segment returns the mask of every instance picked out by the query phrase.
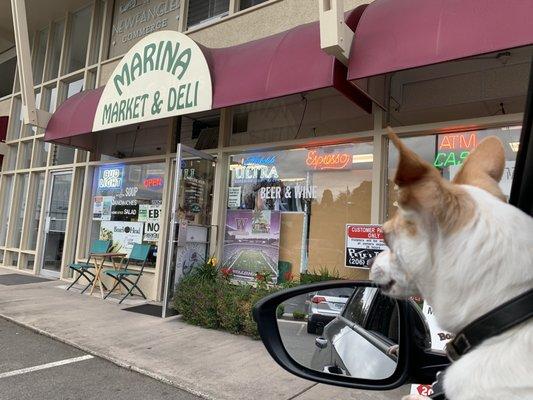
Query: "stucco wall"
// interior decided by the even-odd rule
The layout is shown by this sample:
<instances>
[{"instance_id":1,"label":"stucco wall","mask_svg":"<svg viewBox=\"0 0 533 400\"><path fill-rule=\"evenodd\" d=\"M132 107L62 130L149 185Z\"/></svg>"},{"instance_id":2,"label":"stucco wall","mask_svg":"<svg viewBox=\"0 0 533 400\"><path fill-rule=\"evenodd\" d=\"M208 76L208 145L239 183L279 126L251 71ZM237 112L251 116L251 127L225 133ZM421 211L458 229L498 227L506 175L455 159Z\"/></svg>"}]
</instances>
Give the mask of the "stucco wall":
<instances>
[{"instance_id":1,"label":"stucco wall","mask_svg":"<svg viewBox=\"0 0 533 400\"><path fill-rule=\"evenodd\" d=\"M236 14L217 23L198 30L193 29L189 36L197 42L209 47L224 47L244 43L281 32L302 24L318 20L318 0L281 0L268 3L261 7L249 12L244 11ZM347 11L370 1L356 0L344 0L344 6Z\"/></svg>"}]
</instances>

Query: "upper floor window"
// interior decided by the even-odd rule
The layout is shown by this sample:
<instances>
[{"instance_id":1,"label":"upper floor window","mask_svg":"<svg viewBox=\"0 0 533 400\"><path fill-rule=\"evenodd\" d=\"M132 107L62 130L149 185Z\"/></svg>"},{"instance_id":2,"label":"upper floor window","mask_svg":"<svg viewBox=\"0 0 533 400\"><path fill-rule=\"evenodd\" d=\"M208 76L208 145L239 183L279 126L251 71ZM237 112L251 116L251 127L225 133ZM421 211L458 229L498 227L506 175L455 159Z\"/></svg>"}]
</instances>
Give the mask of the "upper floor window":
<instances>
[{"instance_id":1,"label":"upper floor window","mask_svg":"<svg viewBox=\"0 0 533 400\"><path fill-rule=\"evenodd\" d=\"M33 67L34 83L38 84L42 83L45 60L46 51L48 36L48 28L38 31L34 43L35 49L33 55Z\"/></svg>"},{"instance_id":2,"label":"upper floor window","mask_svg":"<svg viewBox=\"0 0 533 400\"><path fill-rule=\"evenodd\" d=\"M0 54L0 77L3 77L0 80L0 98L9 95L13 92L17 61L15 54L14 48L12 49Z\"/></svg>"},{"instance_id":3,"label":"upper floor window","mask_svg":"<svg viewBox=\"0 0 533 400\"><path fill-rule=\"evenodd\" d=\"M67 74L85 67L87 54L91 17L91 7L87 7L73 14L70 19L70 25L68 29L69 34L68 37L68 52L66 72Z\"/></svg>"},{"instance_id":4,"label":"upper floor window","mask_svg":"<svg viewBox=\"0 0 533 400\"><path fill-rule=\"evenodd\" d=\"M187 18L187 26L188 28L208 22L208 21L218 19L228 15L229 11L229 4L230 0L190 0L188 5Z\"/></svg>"},{"instance_id":5,"label":"upper floor window","mask_svg":"<svg viewBox=\"0 0 533 400\"><path fill-rule=\"evenodd\" d=\"M268 1L269 0L241 0L240 3L240 10L243 10Z\"/></svg>"}]
</instances>

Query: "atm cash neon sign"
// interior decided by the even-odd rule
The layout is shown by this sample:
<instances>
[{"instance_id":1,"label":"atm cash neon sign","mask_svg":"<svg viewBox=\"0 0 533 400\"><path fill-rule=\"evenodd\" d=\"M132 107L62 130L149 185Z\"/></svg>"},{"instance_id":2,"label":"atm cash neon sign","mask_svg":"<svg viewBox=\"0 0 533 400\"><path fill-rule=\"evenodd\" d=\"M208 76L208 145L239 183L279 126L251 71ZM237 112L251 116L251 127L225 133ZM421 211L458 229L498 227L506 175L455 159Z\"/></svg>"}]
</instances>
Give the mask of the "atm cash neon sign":
<instances>
[{"instance_id":1,"label":"atm cash neon sign","mask_svg":"<svg viewBox=\"0 0 533 400\"><path fill-rule=\"evenodd\" d=\"M467 133L449 134L438 135L438 150L434 162L434 166L438 168L445 168L451 166L461 165L465 160L473 149L477 148L477 132L471 132Z\"/></svg>"}]
</instances>

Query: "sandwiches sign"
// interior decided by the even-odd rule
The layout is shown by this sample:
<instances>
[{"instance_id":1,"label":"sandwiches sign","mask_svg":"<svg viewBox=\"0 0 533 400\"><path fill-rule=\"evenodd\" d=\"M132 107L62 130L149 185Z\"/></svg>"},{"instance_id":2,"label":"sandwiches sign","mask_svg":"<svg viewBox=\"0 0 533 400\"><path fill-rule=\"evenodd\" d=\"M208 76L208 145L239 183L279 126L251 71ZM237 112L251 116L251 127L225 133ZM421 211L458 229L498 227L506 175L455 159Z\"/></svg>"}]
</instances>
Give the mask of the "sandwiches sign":
<instances>
[{"instance_id":1,"label":"sandwiches sign","mask_svg":"<svg viewBox=\"0 0 533 400\"><path fill-rule=\"evenodd\" d=\"M199 46L186 35L173 31L161 31L152 34L139 41L123 58L115 69L102 93L97 109L92 130L97 131L174 116L208 110L212 108L212 85L208 64Z\"/></svg>"}]
</instances>

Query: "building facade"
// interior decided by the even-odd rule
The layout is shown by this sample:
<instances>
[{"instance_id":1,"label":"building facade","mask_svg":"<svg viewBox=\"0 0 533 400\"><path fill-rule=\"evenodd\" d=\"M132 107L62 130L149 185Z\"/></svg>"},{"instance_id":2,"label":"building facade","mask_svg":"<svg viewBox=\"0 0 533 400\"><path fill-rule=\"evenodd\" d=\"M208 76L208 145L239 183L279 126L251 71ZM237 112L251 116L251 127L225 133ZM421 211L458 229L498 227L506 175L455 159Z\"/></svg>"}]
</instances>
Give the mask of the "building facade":
<instances>
[{"instance_id":1,"label":"building facade","mask_svg":"<svg viewBox=\"0 0 533 400\"><path fill-rule=\"evenodd\" d=\"M70 262L86 259L92 239L109 238L124 248L136 241L153 245L140 285L151 300L162 300L173 267L186 271L205 257L215 256L244 279L270 267L273 274L327 271L342 277L366 279L367 270L348 258L349 227L353 225L380 224L396 211L392 181L398 154L388 144L383 127L390 125L405 138L407 144L451 178L464 159L483 137L497 134L504 143L507 162L502 187L509 194L524 108L532 47L521 46L349 80L349 64L344 70L344 81L350 81L367 100L363 103L334 83L270 95L202 111L138 123L92 133L92 146L81 146L67 140L48 141L48 129L24 123L21 84L21 60L17 59L9 4L2 5L2 25L8 33L0 41L0 114L7 122L0 186L0 265L24 272L71 281ZM199 45L212 67L219 49L229 49L222 69L210 70L214 83L234 57L256 51L257 57L267 50L268 38L283 35L283 46L298 36L298 30L318 27L319 7L314 1L290 0L110 0L41 2L25 0L31 52L30 62L37 108L53 114L75 96L108 85L123 57L140 41L159 31L180 31ZM365 18L364 1L350 0L343 5L349 16ZM243 72L235 68L235 91L245 92L238 85ZM84 112L83 107L72 114L72 125ZM301 42L321 51L316 42Z\"/></svg>"}]
</instances>

